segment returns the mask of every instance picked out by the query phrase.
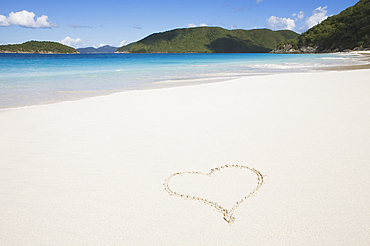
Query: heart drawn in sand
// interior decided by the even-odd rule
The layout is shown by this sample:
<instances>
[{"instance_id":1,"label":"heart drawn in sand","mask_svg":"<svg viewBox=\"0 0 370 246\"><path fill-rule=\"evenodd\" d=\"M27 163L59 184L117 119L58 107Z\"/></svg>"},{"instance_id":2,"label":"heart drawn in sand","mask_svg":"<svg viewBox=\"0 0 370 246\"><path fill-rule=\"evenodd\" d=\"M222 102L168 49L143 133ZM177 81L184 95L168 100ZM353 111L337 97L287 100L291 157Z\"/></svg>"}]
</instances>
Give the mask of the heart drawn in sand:
<instances>
[{"instance_id":1,"label":"heart drawn in sand","mask_svg":"<svg viewBox=\"0 0 370 246\"><path fill-rule=\"evenodd\" d=\"M163 184L165 189L169 194L171 196L179 197L187 200L191 200L203 203L218 211L223 214L223 219L228 223L232 225L235 221L234 213L238 206L248 198L257 192L264 182L263 178L265 177L257 170L246 166L238 165L225 165L223 166L214 168L208 173L196 172L198 171L181 172L175 173L171 175L165 180ZM179 177L179 175L192 175L185 178L200 175L211 178L216 173L225 170L229 170L231 169L249 171L253 172L257 177L257 184L252 186L251 190L242 190L242 195L239 196L235 203L232 203L231 209L228 209L221 205L217 202L209 199L205 197L206 195L199 196L195 195L187 194L183 191L175 191L170 188L169 184L171 180L175 177ZM243 182L246 182L245 178ZM226 185L227 187L227 183L222 185Z\"/></svg>"}]
</instances>

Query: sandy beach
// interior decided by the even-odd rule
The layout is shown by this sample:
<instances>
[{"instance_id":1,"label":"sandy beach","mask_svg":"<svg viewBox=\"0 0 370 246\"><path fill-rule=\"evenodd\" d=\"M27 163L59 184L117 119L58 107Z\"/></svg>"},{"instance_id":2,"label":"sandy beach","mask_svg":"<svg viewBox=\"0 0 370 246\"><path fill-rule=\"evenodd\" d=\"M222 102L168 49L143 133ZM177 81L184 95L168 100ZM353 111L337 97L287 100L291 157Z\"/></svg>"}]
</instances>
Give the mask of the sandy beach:
<instances>
[{"instance_id":1,"label":"sandy beach","mask_svg":"<svg viewBox=\"0 0 370 246\"><path fill-rule=\"evenodd\" d=\"M69 102L0 111L0 245L322 245L370 245L370 92L370 69L357 70L285 74L243 78L217 83L160 89L133 91ZM233 206L234 223L227 223L223 209L231 211Z\"/></svg>"}]
</instances>

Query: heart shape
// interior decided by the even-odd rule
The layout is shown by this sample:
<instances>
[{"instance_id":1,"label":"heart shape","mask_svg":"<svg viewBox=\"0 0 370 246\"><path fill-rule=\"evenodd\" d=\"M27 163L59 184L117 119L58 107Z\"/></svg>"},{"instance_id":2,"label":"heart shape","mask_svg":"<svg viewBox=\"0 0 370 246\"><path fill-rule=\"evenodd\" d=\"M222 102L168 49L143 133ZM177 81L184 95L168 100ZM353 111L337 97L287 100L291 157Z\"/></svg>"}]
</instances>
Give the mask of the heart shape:
<instances>
[{"instance_id":1,"label":"heart shape","mask_svg":"<svg viewBox=\"0 0 370 246\"><path fill-rule=\"evenodd\" d=\"M233 224L235 221L234 213L238 206L248 198L257 192L264 182L263 178L265 177L257 170L246 166L238 165L225 165L223 166L217 167L213 169L208 173L196 172L198 171L181 172L175 173L171 175L165 180L163 184L165 189L169 194L171 196L179 197L187 200L191 200L200 202L213 208L223 214L223 218L228 224ZM257 180L258 180L257 184L254 189L240 199L235 202L230 210L227 209L216 202L210 200L201 196L194 196L174 191L168 186L172 178L177 176L186 174L195 175L200 175L204 176L211 177L216 173L227 169L235 169L248 170L254 172L257 176Z\"/></svg>"}]
</instances>

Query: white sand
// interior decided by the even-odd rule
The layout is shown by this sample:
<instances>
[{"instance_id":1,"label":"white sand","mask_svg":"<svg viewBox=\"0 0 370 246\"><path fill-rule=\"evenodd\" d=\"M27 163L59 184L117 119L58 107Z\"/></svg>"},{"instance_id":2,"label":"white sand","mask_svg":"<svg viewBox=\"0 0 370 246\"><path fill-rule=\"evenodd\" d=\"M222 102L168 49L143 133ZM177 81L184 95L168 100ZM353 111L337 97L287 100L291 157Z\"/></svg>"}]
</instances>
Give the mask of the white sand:
<instances>
[{"instance_id":1,"label":"white sand","mask_svg":"<svg viewBox=\"0 0 370 246\"><path fill-rule=\"evenodd\" d=\"M0 111L0 245L370 245L370 70L277 75L245 78L220 83L174 88L129 92L72 102L10 110ZM220 212L198 202L171 196L164 190L163 183L171 174L183 171L209 172L214 167L232 164L254 167L264 175L264 183L255 195L245 200L235 211L235 223L230 225L224 221ZM249 172L245 181L236 182L226 171L220 171L212 177L201 175L178 176L178 181L173 180L172 188L184 193L198 192L206 198L215 199L229 209L237 201L231 201L249 193L257 183L256 174ZM248 188L244 191L238 188L238 183ZM207 194L207 187L214 187L219 191L211 190Z\"/></svg>"}]
</instances>

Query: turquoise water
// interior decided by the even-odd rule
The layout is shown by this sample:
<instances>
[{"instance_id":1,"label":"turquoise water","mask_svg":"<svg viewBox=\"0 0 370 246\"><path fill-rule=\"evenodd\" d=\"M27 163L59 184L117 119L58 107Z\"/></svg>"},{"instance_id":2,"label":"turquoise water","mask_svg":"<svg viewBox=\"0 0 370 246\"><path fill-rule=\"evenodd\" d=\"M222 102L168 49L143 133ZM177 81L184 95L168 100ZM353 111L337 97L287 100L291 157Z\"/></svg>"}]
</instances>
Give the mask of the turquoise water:
<instances>
[{"instance_id":1,"label":"turquoise water","mask_svg":"<svg viewBox=\"0 0 370 246\"><path fill-rule=\"evenodd\" d=\"M89 54L85 55L81 54L58 55L48 54L0 54L0 109L51 103L79 99L87 97L109 94L121 91L175 86L193 84L208 83L236 78L244 76L252 76L265 74L295 72L307 72L321 67L343 65L360 64L364 63L359 56L346 54L304 55L286 54Z\"/></svg>"}]
</instances>

